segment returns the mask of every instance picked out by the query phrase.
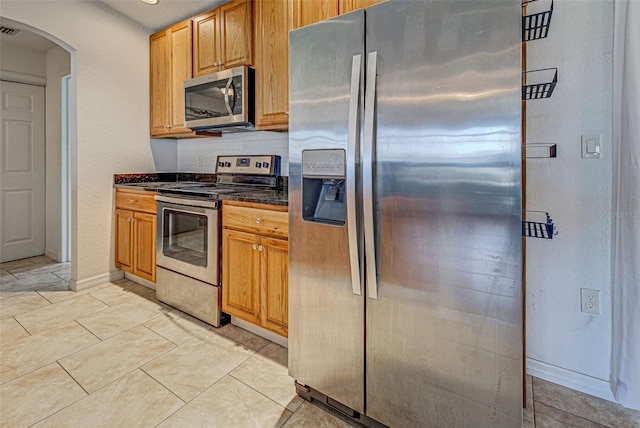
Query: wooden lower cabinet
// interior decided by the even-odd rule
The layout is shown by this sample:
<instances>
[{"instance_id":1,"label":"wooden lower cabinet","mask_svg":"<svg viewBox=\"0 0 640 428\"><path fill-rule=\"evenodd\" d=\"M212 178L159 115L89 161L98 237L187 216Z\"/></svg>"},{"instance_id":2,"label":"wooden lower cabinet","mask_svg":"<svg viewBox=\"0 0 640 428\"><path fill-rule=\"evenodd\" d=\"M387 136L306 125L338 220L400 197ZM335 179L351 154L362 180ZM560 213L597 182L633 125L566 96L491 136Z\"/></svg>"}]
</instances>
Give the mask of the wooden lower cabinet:
<instances>
[{"instance_id":1,"label":"wooden lower cabinet","mask_svg":"<svg viewBox=\"0 0 640 428\"><path fill-rule=\"evenodd\" d=\"M259 238L252 234L233 230L223 229L223 311L255 324L260 324L260 256L257 250Z\"/></svg>"},{"instance_id":2,"label":"wooden lower cabinet","mask_svg":"<svg viewBox=\"0 0 640 428\"><path fill-rule=\"evenodd\" d=\"M285 337L288 333L288 236L282 236L282 225L286 225L287 212L282 210L271 212L265 205L251 204L257 207L233 206L229 208L223 207L222 255L222 281L223 311L231 315L260 326ZM264 217L268 213L281 216L269 219ZM225 218L230 226L226 227Z\"/></svg>"},{"instance_id":3,"label":"wooden lower cabinet","mask_svg":"<svg viewBox=\"0 0 640 428\"><path fill-rule=\"evenodd\" d=\"M156 250L155 246L156 240L156 215L138 212L134 212L134 243L134 261L133 274L155 282L155 274Z\"/></svg>"},{"instance_id":4,"label":"wooden lower cabinet","mask_svg":"<svg viewBox=\"0 0 640 428\"><path fill-rule=\"evenodd\" d=\"M261 325L268 329L286 336L288 329L288 241L283 239L261 238L261 244L264 248L261 252L261 266L263 270L261 277L263 278L261 292L262 299L261 310Z\"/></svg>"},{"instance_id":5,"label":"wooden lower cabinet","mask_svg":"<svg viewBox=\"0 0 640 428\"><path fill-rule=\"evenodd\" d=\"M155 282L156 269L155 265L156 253L156 214L147 211L155 210L155 203L152 192L125 192L117 190L116 195L115 226L115 264L118 268L150 281ZM139 211L123 206L127 204L134 205L146 211Z\"/></svg>"}]
</instances>

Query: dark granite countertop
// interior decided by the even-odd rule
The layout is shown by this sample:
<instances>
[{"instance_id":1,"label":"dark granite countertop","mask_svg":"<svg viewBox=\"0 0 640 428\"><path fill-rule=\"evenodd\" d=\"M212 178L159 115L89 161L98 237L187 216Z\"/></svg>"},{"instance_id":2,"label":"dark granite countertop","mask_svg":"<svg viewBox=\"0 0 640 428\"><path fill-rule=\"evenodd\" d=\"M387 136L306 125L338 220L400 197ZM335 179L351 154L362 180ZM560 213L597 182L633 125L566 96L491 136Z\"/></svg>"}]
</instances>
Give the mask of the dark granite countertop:
<instances>
[{"instance_id":1,"label":"dark granite countertop","mask_svg":"<svg viewBox=\"0 0 640 428\"><path fill-rule=\"evenodd\" d=\"M226 200L257 203L262 203L272 205L288 206L288 193L286 188L279 190L268 190L253 192L245 192L234 194L228 194L220 195L221 200Z\"/></svg>"},{"instance_id":2,"label":"dark granite countertop","mask_svg":"<svg viewBox=\"0 0 640 428\"><path fill-rule=\"evenodd\" d=\"M114 174L114 187L117 188L137 190L156 191L162 188L169 188L182 186L187 183L208 182L215 182L215 174L177 173L144 173L140 174ZM287 192L288 177L280 177L280 185L278 190L264 190L253 192L240 192L233 194L226 194L220 195L220 200L228 200L286 206L288 205L288 190Z\"/></svg>"}]
</instances>

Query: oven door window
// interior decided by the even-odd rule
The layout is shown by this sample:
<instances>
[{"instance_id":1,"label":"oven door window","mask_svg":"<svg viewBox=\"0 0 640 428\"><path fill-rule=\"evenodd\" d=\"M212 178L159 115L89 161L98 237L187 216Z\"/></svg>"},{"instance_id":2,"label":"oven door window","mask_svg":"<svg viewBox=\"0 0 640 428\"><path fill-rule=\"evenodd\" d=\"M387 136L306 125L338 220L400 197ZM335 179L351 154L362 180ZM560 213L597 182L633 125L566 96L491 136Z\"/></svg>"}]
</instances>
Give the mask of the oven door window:
<instances>
[{"instance_id":1,"label":"oven door window","mask_svg":"<svg viewBox=\"0 0 640 428\"><path fill-rule=\"evenodd\" d=\"M187 212L183 212L178 210L165 209L163 212L163 242L162 249L164 256L195 266L207 267L207 254L208 250L207 239L207 235L208 219L206 215Z\"/></svg>"}]
</instances>

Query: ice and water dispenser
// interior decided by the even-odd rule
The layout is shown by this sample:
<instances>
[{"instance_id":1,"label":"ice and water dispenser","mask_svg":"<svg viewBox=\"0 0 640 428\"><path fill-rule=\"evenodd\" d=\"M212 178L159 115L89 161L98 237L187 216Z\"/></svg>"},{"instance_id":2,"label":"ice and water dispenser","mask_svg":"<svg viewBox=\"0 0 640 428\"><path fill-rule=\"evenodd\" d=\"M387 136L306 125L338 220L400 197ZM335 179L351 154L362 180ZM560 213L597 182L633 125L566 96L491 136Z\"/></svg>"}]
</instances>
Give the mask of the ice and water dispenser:
<instances>
[{"instance_id":1,"label":"ice and water dispenser","mask_svg":"<svg viewBox=\"0 0 640 428\"><path fill-rule=\"evenodd\" d=\"M344 225L346 216L345 195L345 176L346 172L345 161L345 151L341 149L324 149L322 150L303 150L302 155L302 177L303 181L302 190L303 210L302 214L305 221L315 222L336 225Z\"/></svg>"}]
</instances>

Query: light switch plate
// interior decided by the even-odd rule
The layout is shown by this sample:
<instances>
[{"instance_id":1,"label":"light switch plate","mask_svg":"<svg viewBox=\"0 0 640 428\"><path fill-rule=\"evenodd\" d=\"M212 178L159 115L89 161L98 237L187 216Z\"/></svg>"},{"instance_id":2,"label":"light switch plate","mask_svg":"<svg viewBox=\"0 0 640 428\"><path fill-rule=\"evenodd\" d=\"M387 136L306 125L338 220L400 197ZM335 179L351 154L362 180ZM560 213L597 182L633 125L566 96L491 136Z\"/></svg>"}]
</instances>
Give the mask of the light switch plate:
<instances>
[{"instance_id":1,"label":"light switch plate","mask_svg":"<svg viewBox=\"0 0 640 428\"><path fill-rule=\"evenodd\" d=\"M600 158L601 144L601 138L600 134L583 134L581 137L581 151L583 159L596 159Z\"/></svg>"}]
</instances>

